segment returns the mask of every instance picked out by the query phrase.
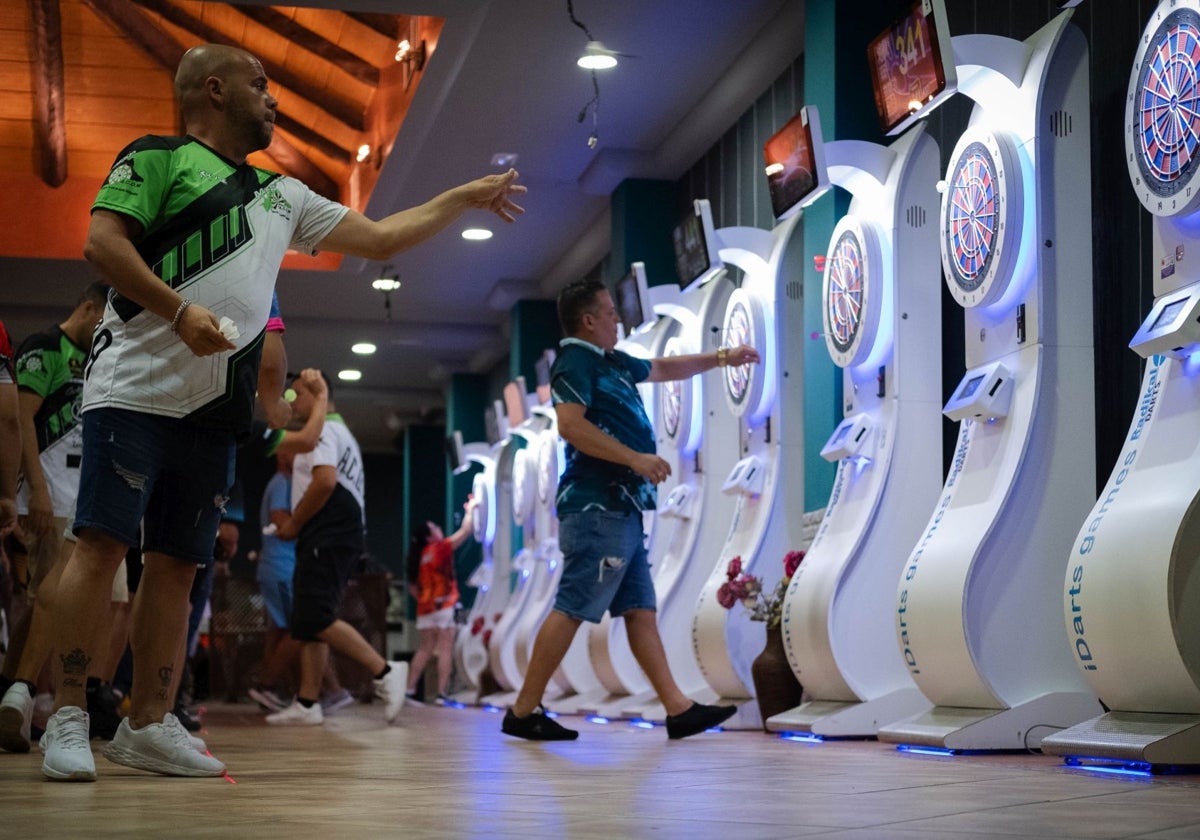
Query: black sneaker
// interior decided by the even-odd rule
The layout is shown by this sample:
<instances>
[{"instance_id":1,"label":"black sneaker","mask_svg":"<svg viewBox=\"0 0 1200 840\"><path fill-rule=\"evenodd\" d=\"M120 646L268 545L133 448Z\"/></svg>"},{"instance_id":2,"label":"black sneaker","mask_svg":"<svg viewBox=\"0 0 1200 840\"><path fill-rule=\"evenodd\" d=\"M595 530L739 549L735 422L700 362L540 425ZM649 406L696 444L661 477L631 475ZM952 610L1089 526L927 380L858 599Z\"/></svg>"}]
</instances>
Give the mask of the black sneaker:
<instances>
[{"instance_id":1,"label":"black sneaker","mask_svg":"<svg viewBox=\"0 0 1200 840\"><path fill-rule=\"evenodd\" d=\"M107 740L112 740L122 719L117 707L117 703L110 684L103 683L94 687L90 686L86 690L87 709L89 720L89 737Z\"/></svg>"},{"instance_id":2,"label":"black sneaker","mask_svg":"<svg viewBox=\"0 0 1200 840\"><path fill-rule=\"evenodd\" d=\"M182 726L189 732L194 733L200 731L202 724L198 717L182 704L177 703L172 712Z\"/></svg>"},{"instance_id":3,"label":"black sneaker","mask_svg":"<svg viewBox=\"0 0 1200 840\"><path fill-rule=\"evenodd\" d=\"M516 716L510 707L502 721L502 733L530 740L541 741L556 741L575 740L579 733L562 726L547 715L543 706L539 705L531 714L523 717Z\"/></svg>"},{"instance_id":4,"label":"black sneaker","mask_svg":"<svg viewBox=\"0 0 1200 840\"><path fill-rule=\"evenodd\" d=\"M666 719L667 730L669 739L680 739L703 732L719 725L734 715L737 710L737 706L716 706L694 703L686 711L678 715L668 715Z\"/></svg>"}]
</instances>

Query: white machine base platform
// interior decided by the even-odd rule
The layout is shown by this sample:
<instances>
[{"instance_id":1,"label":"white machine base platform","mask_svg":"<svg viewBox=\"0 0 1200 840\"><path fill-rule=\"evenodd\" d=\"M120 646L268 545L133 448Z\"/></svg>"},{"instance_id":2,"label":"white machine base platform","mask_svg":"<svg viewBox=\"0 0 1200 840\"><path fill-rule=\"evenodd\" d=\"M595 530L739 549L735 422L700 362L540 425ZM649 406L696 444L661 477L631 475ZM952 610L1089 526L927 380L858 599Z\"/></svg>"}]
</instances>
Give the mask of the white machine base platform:
<instances>
[{"instance_id":1,"label":"white machine base platform","mask_svg":"<svg viewBox=\"0 0 1200 840\"><path fill-rule=\"evenodd\" d=\"M579 707L576 713L583 715L595 715L610 719L621 719L625 716L620 713L621 706L628 701L630 695L609 693L604 695L594 703Z\"/></svg>"},{"instance_id":2,"label":"white machine base platform","mask_svg":"<svg viewBox=\"0 0 1200 840\"><path fill-rule=\"evenodd\" d=\"M1042 695L1013 708L995 709L937 706L919 715L881 728L878 733L879 741L964 750L1017 750L1038 748L1042 739L1054 731L1071 727L1103 711L1097 699L1088 693L1055 692Z\"/></svg>"},{"instance_id":3,"label":"white machine base platform","mask_svg":"<svg viewBox=\"0 0 1200 840\"><path fill-rule=\"evenodd\" d=\"M481 698L478 701L480 706L491 706L499 708L506 709L515 701L518 693L517 691L495 693Z\"/></svg>"},{"instance_id":4,"label":"white machine base platform","mask_svg":"<svg viewBox=\"0 0 1200 840\"><path fill-rule=\"evenodd\" d=\"M544 704L547 709L559 714L572 715L583 714L583 709L595 709L600 701L608 696L608 692L602 688L597 688L585 692L566 695L553 700L545 699Z\"/></svg>"},{"instance_id":5,"label":"white machine base platform","mask_svg":"<svg viewBox=\"0 0 1200 840\"><path fill-rule=\"evenodd\" d=\"M931 704L917 688L901 689L870 701L848 702L814 700L769 718L765 725L773 732L806 732L827 737L866 738L875 737L881 727L911 718L931 709Z\"/></svg>"},{"instance_id":6,"label":"white machine base platform","mask_svg":"<svg viewBox=\"0 0 1200 840\"><path fill-rule=\"evenodd\" d=\"M1049 754L1085 758L1101 758L1169 765L1200 765L1200 715L1112 711L1042 739L1042 750Z\"/></svg>"}]
</instances>

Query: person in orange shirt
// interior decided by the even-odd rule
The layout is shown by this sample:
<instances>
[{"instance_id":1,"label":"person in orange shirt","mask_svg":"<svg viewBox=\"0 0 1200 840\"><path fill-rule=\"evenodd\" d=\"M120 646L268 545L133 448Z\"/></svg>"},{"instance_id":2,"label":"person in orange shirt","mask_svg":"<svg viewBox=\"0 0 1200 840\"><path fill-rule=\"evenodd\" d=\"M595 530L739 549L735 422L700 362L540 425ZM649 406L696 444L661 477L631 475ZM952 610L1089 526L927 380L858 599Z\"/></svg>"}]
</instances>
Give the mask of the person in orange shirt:
<instances>
[{"instance_id":1,"label":"person in orange shirt","mask_svg":"<svg viewBox=\"0 0 1200 840\"><path fill-rule=\"evenodd\" d=\"M444 704L451 674L455 628L454 613L459 597L454 568L454 551L472 535L472 521L473 501L467 501L461 527L447 538L439 526L429 520L418 525L413 533L407 558L407 576L410 593L417 602L417 628L419 632L419 645L410 666L407 693L409 700L415 700L415 689L431 656L437 659L437 703Z\"/></svg>"}]
</instances>

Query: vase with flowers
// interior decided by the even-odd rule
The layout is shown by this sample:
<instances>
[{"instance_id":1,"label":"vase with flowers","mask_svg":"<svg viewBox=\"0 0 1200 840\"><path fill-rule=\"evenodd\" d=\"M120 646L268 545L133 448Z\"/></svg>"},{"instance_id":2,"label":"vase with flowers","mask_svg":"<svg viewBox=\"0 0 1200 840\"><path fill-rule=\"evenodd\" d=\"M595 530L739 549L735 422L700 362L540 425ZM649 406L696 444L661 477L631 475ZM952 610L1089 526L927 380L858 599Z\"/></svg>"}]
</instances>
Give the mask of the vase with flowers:
<instances>
[{"instance_id":1,"label":"vase with flowers","mask_svg":"<svg viewBox=\"0 0 1200 840\"><path fill-rule=\"evenodd\" d=\"M805 556L804 551L789 551L783 559L784 574L769 593L765 590L761 578L743 571L741 556L732 558L727 565L726 580L717 591L717 600L725 609L731 609L740 602L751 620L765 622L767 639L764 649L752 663L751 669L755 692L765 730L767 718L800 705L802 688L788 662L782 641L780 625L783 601L790 581Z\"/></svg>"}]
</instances>

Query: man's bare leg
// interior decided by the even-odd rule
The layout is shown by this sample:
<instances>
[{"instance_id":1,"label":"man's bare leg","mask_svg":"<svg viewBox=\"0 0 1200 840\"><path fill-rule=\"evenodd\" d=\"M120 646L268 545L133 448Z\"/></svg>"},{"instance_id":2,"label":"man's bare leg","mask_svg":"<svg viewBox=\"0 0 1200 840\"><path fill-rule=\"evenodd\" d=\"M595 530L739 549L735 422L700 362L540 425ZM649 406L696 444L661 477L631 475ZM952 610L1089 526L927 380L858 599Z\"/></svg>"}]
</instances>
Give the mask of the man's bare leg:
<instances>
[{"instance_id":1,"label":"man's bare leg","mask_svg":"<svg viewBox=\"0 0 1200 840\"><path fill-rule=\"evenodd\" d=\"M568 651L581 621L552 609L543 624L536 638L522 686L512 706L513 715L525 717L541 704L543 695L550 680Z\"/></svg>"},{"instance_id":2,"label":"man's bare leg","mask_svg":"<svg viewBox=\"0 0 1200 840\"><path fill-rule=\"evenodd\" d=\"M109 613L112 579L127 550L126 544L89 527L81 532L66 566L63 570L54 598L55 612L51 637L54 651L53 666L56 688L55 711L67 705L86 710L86 682L90 669L106 645L105 622Z\"/></svg>"},{"instance_id":3,"label":"man's bare leg","mask_svg":"<svg viewBox=\"0 0 1200 840\"><path fill-rule=\"evenodd\" d=\"M160 723L172 708L180 663L181 641L186 635L191 585L196 573L196 564L155 552L147 552L144 558L144 572L133 607L131 638L134 666L134 681L131 693L130 725L135 730L151 724ZM111 573L106 584L111 587Z\"/></svg>"},{"instance_id":4,"label":"man's bare leg","mask_svg":"<svg viewBox=\"0 0 1200 840\"><path fill-rule=\"evenodd\" d=\"M440 628L436 631L437 635L435 654L437 661L438 694L443 696L447 693L452 672L453 662L453 648L456 629L452 628Z\"/></svg>"},{"instance_id":5,"label":"man's bare leg","mask_svg":"<svg viewBox=\"0 0 1200 840\"><path fill-rule=\"evenodd\" d=\"M681 692L671 673L658 630L656 611L640 609L625 612L623 616L631 650L636 660L649 679L668 715L677 715L687 710L693 702Z\"/></svg>"},{"instance_id":6,"label":"man's bare leg","mask_svg":"<svg viewBox=\"0 0 1200 840\"><path fill-rule=\"evenodd\" d=\"M364 667L373 675L379 674L387 666L387 662L361 635L353 626L339 619L317 634L318 638L340 653L356 661ZM321 672L319 669L316 673L316 684L319 685Z\"/></svg>"}]
</instances>

